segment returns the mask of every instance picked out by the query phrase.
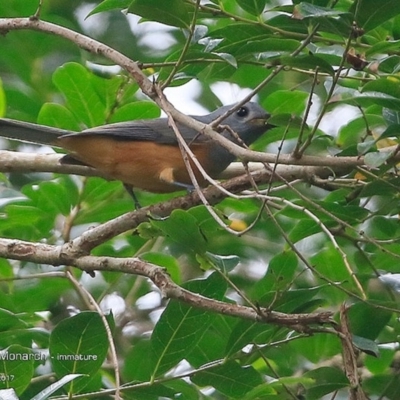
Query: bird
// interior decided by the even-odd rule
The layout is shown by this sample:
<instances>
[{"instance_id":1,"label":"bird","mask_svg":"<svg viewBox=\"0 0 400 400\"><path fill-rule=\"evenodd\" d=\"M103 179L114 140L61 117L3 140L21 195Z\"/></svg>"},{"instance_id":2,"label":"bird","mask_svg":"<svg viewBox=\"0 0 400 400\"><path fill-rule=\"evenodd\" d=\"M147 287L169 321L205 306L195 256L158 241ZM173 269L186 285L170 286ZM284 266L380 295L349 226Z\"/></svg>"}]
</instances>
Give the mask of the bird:
<instances>
[{"instance_id":1,"label":"bird","mask_svg":"<svg viewBox=\"0 0 400 400\"><path fill-rule=\"evenodd\" d=\"M78 164L93 167L102 173L107 178L121 181L135 199L133 188L155 193L168 193L193 188L175 133L169 125L167 118L161 118L145 120L134 120L103 125L83 130L79 133L57 128L3 118L0 118L0 136L15 140L59 147L68 152L59 162L66 164ZM257 102L247 102L223 120L220 130L220 134L236 144L248 146L273 126L267 123L270 116ZM214 179L236 159L228 150L209 137L177 122L179 131L206 173ZM229 105L221 107L206 115L192 117L202 123L209 124L234 106ZM206 186L207 182L197 167L191 162L193 170L200 187Z\"/></svg>"}]
</instances>

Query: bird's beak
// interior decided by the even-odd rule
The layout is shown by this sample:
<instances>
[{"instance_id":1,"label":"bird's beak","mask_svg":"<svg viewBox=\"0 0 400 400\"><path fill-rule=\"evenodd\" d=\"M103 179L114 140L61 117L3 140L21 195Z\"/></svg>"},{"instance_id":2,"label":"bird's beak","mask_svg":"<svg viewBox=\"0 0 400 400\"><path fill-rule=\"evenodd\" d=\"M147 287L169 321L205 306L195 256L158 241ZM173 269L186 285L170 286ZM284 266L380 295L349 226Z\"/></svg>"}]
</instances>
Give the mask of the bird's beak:
<instances>
[{"instance_id":1,"label":"bird's beak","mask_svg":"<svg viewBox=\"0 0 400 400\"><path fill-rule=\"evenodd\" d=\"M261 127L265 125L266 129L270 129L274 127L275 127L275 125L269 124L268 121L271 117L271 115L266 113L264 117L260 118L255 118L250 121L253 125Z\"/></svg>"}]
</instances>

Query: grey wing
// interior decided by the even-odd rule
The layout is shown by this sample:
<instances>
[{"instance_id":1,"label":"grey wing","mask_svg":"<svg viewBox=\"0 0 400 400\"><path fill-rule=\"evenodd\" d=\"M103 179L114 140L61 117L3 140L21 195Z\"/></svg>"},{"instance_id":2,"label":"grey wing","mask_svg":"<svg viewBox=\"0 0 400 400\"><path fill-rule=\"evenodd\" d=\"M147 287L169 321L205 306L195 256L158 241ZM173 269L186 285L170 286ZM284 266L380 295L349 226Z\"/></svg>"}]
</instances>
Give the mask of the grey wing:
<instances>
[{"instance_id":1,"label":"grey wing","mask_svg":"<svg viewBox=\"0 0 400 400\"><path fill-rule=\"evenodd\" d=\"M117 140L124 141L152 141L165 144L175 144L177 141L175 134L168 124L168 120L164 117L159 119L149 120L137 120L117 123L100 126L84 130L80 133L72 135L84 135L87 136L98 135L111 137ZM187 142L189 142L195 139L201 141L207 138L203 135L199 134L195 131L182 125L178 124L179 131Z\"/></svg>"}]
</instances>

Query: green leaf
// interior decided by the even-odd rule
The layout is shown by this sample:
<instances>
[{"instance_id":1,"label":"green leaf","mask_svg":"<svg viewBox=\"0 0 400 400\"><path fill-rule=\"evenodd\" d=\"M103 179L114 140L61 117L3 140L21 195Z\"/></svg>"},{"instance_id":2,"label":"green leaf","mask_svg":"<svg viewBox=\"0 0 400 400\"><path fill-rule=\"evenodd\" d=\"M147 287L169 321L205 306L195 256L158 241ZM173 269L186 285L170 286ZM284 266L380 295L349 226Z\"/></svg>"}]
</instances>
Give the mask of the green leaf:
<instances>
[{"instance_id":1,"label":"green leaf","mask_svg":"<svg viewBox=\"0 0 400 400\"><path fill-rule=\"evenodd\" d=\"M266 5L266 4L265 0L236 0L239 6L244 10L253 15L258 16L261 14L264 9Z\"/></svg>"},{"instance_id":2,"label":"green leaf","mask_svg":"<svg viewBox=\"0 0 400 400\"><path fill-rule=\"evenodd\" d=\"M68 107L77 117L81 121L88 127L92 127L104 124L105 118L105 108L91 83L91 75L86 68L79 64L75 63L66 63L55 71L53 75L53 80L58 89L63 93L67 101Z\"/></svg>"},{"instance_id":3,"label":"green leaf","mask_svg":"<svg viewBox=\"0 0 400 400\"><path fill-rule=\"evenodd\" d=\"M222 74L225 69L226 69L232 73L237 69L237 61L230 53L215 53L195 51L189 51L186 55L184 61L176 73L170 86L176 86L184 84L195 77L197 79L201 76L205 75L207 71L212 70L215 66L216 70L216 74L212 76L215 79ZM159 80L162 81L166 80L172 70L172 66L168 66L160 68ZM181 54L181 50L171 54L166 60L166 62L176 62L179 58Z\"/></svg>"},{"instance_id":4,"label":"green leaf","mask_svg":"<svg viewBox=\"0 0 400 400\"><path fill-rule=\"evenodd\" d=\"M215 55L219 57L223 60L227 62L227 63L235 68L237 68L238 64L236 58L230 54L228 53L212 53Z\"/></svg>"},{"instance_id":5,"label":"green leaf","mask_svg":"<svg viewBox=\"0 0 400 400\"><path fill-rule=\"evenodd\" d=\"M22 394L29 385L34 373L34 358L31 349L23 347L19 345L12 345L7 348L0 351L0 375L3 379L0 379L0 390L13 388L18 395Z\"/></svg>"},{"instance_id":6,"label":"green leaf","mask_svg":"<svg viewBox=\"0 0 400 400\"><path fill-rule=\"evenodd\" d=\"M311 70L319 69L319 71L327 73L334 76L334 70L330 63L329 63L322 58L318 56L314 55L301 55L296 57L288 56L283 56L278 59L274 64L278 62L280 64L296 68Z\"/></svg>"},{"instance_id":7,"label":"green leaf","mask_svg":"<svg viewBox=\"0 0 400 400\"><path fill-rule=\"evenodd\" d=\"M379 357L365 357L364 364L368 371L375 375L381 375L390 370L390 365L392 365L396 351L393 349L379 348Z\"/></svg>"},{"instance_id":8,"label":"green leaf","mask_svg":"<svg viewBox=\"0 0 400 400\"><path fill-rule=\"evenodd\" d=\"M368 212L364 207L360 207L355 205L344 205L334 202L322 201L317 203L330 213L331 213L338 218L343 219L349 224L354 224L361 223L366 216L367 218ZM316 212L316 215L320 217L324 222L327 221L327 222L331 221L331 217L328 216L324 216L324 213Z\"/></svg>"},{"instance_id":9,"label":"green leaf","mask_svg":"<svg viewBox=\"0 0 400 400\"><path fill-rule=\"evenodd\" d=\"M255 41L264 40L266 35L265 29L257 25L249 24L233 24L217 30L210 32L209 37L212 44L216 44L210 49L205 51L210 51L237 54L248 54L247 45ZM250 52L254 52L254 47ZM258 51L261 52L262 48Z\"/></svg>"},{"instance_id":10,"label":"green leaf","mask_svg":"<svg viewBox=\"0 0 400 400\"><path fill-rule=\"evenodd\" d=\"M87 67L91 86L93 90L97 95L103 106L108 119L112 117L113 113L127 103L131 103L138 89L138 86L136 82L132 82L120 75L115 75L109 72L107 76L107 71L103 72L100 66L89 64Z\"/></svg>"},{"instance_id":11,"label":"green leaf","mask_svg":"<svg viewBox=\"0 0 400 400\"><path fill-rule=\"evenodd\" d=\"M380 54L387 53L392 51L396 51L400 46L400 40L390 40L386 41L381 41L370 47L370 48L366 49L365 56L369 57L376 54Z\"/></svg>"},{"instance_id":12,"label":"green leaf","mask_svg":"<svg viewBox=\"0 0 400 400\"><path fill-rule=\"evenodd\" d=\"M291 250L286 250L276 255L270 260L266 274L254 284L251 293L252 297L258 301L264 296L272 291L285 290L287 285L291 283L298 265L298 261L296 256Z\"/></svg>"},{"instance_id":13,"label":"green leaf","mask_svg":"<svg viewBox=\"0 0 400 400\"><path fill-rule=\"evenodd\" d=\"M21 328L26 326L15 314L6 309L0 308L0 332L4 332L11 329Z\"/></svg>"},{"instance_id":14,"label":"green leaf","mask_svg":"<svg viewBox=\"0 0 400 400\"><path fill-rule=\"evenodd\" d=\"M377 128L380 128L385 125L385 123L382 117L377 115L365 113L362 117L356 118L350 121L346 124L340 128L339 134L337 138L336 144L342 148L346 148L353 145L358 144L360 139L367 134L367 130L368 128L373 131Z\"/></svg>"},{"instance_id":15,"label":"green leaf","mask_svg":"<svg viewBox=\"0 0 400 400\"><path fill-rule=\"evenodd\" d=\"M384 330L392 316L392 312L380 309L380 310L377 314L373 306L363 303L356 303L348 310L348 314L351 330L353 334L370 340L375 340L383 330Z\"/></svg>"},{"instance_id":16,"label":"green leaf","mask_svg":"<svg viewBox=\"0 0 400 400\"><path fill-rule=\"evenodd\" d=\"M75 393L81 390L90 383L101 366L106 356L108 349L108 340L103 321L97 312L83 312L72 317L62 320L54 329L50 337L50 346L49 346L51 362L55 373L60 378L68 374L82 374L87 375L70 384L69 389L70 393Z\"/></svg>"},{"instance_id":17,"label":"green leaf","mask_svg":"<svg viewBox=\"0 0 400 400\"><path fill-rule=\"evenodd\" d=\"M271 395L275 397L278 395L278 391L272 386L270 382L267 382L262 384L255 387L247 393L245 399L248 400L254 400L265 399L269 398L266 396Z\"/></svg>"},{"instance_id":18,"label":"green leaf","mask_svg":"<svg viewBox=\"0 0 400 400\"><path fill-rule=\"evenodd\" d=\"M149 252L147 253L141 254L140 258L143 260L165 268L171 278L174 282L179 284L182 280L179 263L178 263L177 259L170 255L164 253L158 252L159 253L153 252Z\"/></svg>"},{"instance_id":19,"label":"green leaf","mask_svg":"<svg viewBox=\"0 0 400 400\"><path fill-rule=\"evenodd\" d=\"M351 6L350 11L354 13L357 11L355 15L355 19L359 27L364 29L365 31L369 31L377 27L386 21L394 17L400 13L400 2L396 0L387 0L380 2L378 8L376 0L360 0L359 2L355 3Z\"/></svg>"},{"instance_id":20,"label":"green leaf","mask_svg":"<svg viewBox=\"0 0 400 400\"><path fill-rule=\"evenodd\" d=\"M291 313L298 313L314 311L317 308L323 303L319 298L313 299L320 291L321 287L317 286L313 286L315 287L304 289L300 289L292 290L281 293L278 295L274 305L276 309L282 312ZM260 299L260 304L266 307L274 300L272 296L276 296L276 293L269 293Z\"/></svg>"},{"instance_id":21,"label":"green leaf","mask_svg":"<svg viewBox=\"0 0 400 400\"><path fill-rule=\"evenodd\" d=\"M164 384L165 387L171 388L174 392L174 396L171 396L171 398L179 398L187 400L199 400L199 393L198 388L193 385L189 382L183 379L173 379L171 380L167 380Z\"/></svg>"},{"instance_id":22,"label":"green leaf","mask_svg":"<svg viewBox=\"0 0 400 400\"><path fill-rule=\"evenodd\" d=\"M110 123L128 121L144 119L148 119L159 118L161 113L159 108L153 103L148 101L138 101L136 102L128 103L117 109L113 114L110 120Z\"/></svg>"},{"instance_id":23,"label":"green leaf","mask_svg":"<svg viewBox=\"0 0 400 400\"><path fill-rule=\"evenodd\" d=\"M68 215L71 209L78 199L78 189L69 176L65 176L53 181L43 181L37 186L32 186L28 185L23 188L22 192L32 200L32 204L38 209L37 217L43 219L44 224L51 223L51 220L60 214L64 215ZM41 218L39 211L48 216L43 218Z\"/></svg>"},{"instance_id":24,"label":"green leaf","mask_svg":"<svg viewBox=\"0 0 400 400\"><path fill-rule=\"evenodd\" d=\"M353 93L351 97L335 102L334 101L330 103L333 106L341 103L348 104L356 106L367 107L373 105L377 105L391 109L400 110L400 99L393 96L378 92L367 92L361 95L357 95L357 93Z\"/></svg>"},{"instance_id":25,"label":"green leaf","mask_svg":"<svg viewBox=\"0 0 400 400\"><path fill-rule=\"evenodd\" d=\"M234 319L219 314L214 317L213 321L205 331L204 334L197 344L190 352L185 359L194 367L200 369L203 365L214 362L216 360L223 359L231 354L231 348L227 343L227 338L231 337L232 330L236 323ZM209 346L211 342L213 345Z\"/></svg>"},{"instance_id":26,"label":"green leaf","mask_svg":"<svg viewBox=\"0 0 400 400\"><path fill-rule=\"evenodd\" d=\"M392 156L392 152L369 152L371 153L367 153L364 157L364 161L366 165L372 168L376 168L382 165Z\"/></svg>"},{"instance_id":27,"label":"green leaf","mask_svg":"<svg viewBox=\"0 0 400 400\"><path fill-rule=\"evenodd\" d=\"M152 372L154 371L154 363L152 357L150 356L152 352L152 345L151 341L147 338L142 338L144 339L139 341L132 346L129 352L125 357L123 365L123 374L124 378L130 381L137 381L144 382L150 380ZM136 367L140 364L140 368Z\"/></svg>"},{"instance_id":28,"label":"green leaf","mask_svg":"<svg viewBox=\"0 0 400 400\"><path fill-rule=\"evenodd\" d=\"M82 374L69 374L57 381L52 383L52 384L43 390L31 399L32 400L45 400L49 398L49 396L55 392L60 389L66 384L75 379L82 376Z\"/></svg>"},{"instance_id":29,"label":"green leaf","mask_svg":"<svg viewBox=\"0 0 400 400\"><path fill-rule=\"evenodd\" d=\"M394 124L396 125L391 125L380 135L378 140L386 138L397 137L399 137L400 135L400 124Z\"/></svg>"},{"instance_id":30,"label":"green leaf","mask_svg":"<svg viewBox=\"0 0 400 400\"><path fill-rule=\"evenodd\" d=\"M371 219L371 227L372 231L377 239L389 240L396 236L399 226L398 221L389 216L381 216L377 215ZM379 277L382 278L383 274Z\"/></svg>"},{"instance_id":31,"label":"green leaf","mask_svg":"<svg viewBox=\"0 0 400 400\"><path fill-rule=\"evenodd\" d=\"M400 56L396 55L390 55L381 60L379 64L379 71L391 74L396 74L400 69ZM398 81L397 77L390 77L393 81Z\"/></svg>"},{"instance_id":32,"label":"green leaf","mask_svg":"<svg viewBox=\"0 0 400 400\"><path fill-rule=\"evenodd\" d=\"M375 92L379 92L384 93L391 96L399 98L400 96L400 81L396 78L389 77L387 78L382 78L374 80L375 81L368 82L362 87L361 91L362 93Z\"/></svg>"},{"instance_id":33,"label":"green leaf","mask_svg":"<svg viewBox=\"0 0 400 400\"><path fill-rule=\"evenodd\" d=\"M336 368L330 367L322 367L306 372L302 377L311 378L315 380L312 384L305 385L307 388L307 400L319 400L324 396L345 387L349 385L349 383L346 377L342 371Z\"/></svg>"},{"instance_id":34,"label":"green leaf","mask_svg":"<svg viewBox=\"0 0 400 400\"><path fill-rule=\"evenodd\" d=\"M382 113L382 115L388 126L389 125L400 125L400 112L392 110L385 108L383 108Z\"/></svg>"},{"instance_id":35,"label":"green leaf","mask_svg":"<svg viewBox=\"0 0 400 400\"><path fill-rule=\"evenodd\" d=\"M38 116L38 124L60 128L69 130L74 131L81 131L80 127L76 119L71 111L62 105L55 103L45 103L42 107Z\"/></svg>"},{"instance_id":36,"label":"green leaf","mask_svg":"<svg viewBox=\"0 0 400 400\"><path fill-rule=\"evenodd\" d=\"M379 349L377 344L372 340L362 337L355 335L352 336L352 341L355 346L360 350L367 354L371 355L375 357L379 357Z\"/></svg>"},{"instance_id":37,"label":"green leaf","mask_svg":"<svg viewBox=\"0 0 400 400\"><path fill-rule=\"evenodd\" d=\"M357 150L359 154L364 154L368 152L370 150L376 149L375 144L376 144L376 140L367 140L363 142L357 144Z\"/></svg>"},{"instance_id":38,"label":"green leaf","mask_svg":"<svg viewBox=\"0 0 400 400\"><path fill-rule=\"evenodd\" d=\"M352 277L351 277L349 272L346 267L341 256L330 244L326 244L324 249L313 255L310 259L311 264L326 277L336 282L340 282L353 283ZM335 295L339 295L338 291L335 291Z\"/></svg>"},{"instance_id":39,"label":"green leaf","mask_svg":"<svg viewBox=\"0 0 400 400\"><path fill-rule=\"evenodd\" d=\"M268 266L268 270L266 275L263 279L267 278L275 283L269 289L278 290L285 288L293 279L298 263L297 257L294 252L288 250L277 254L271 259Z\"/></svg>"},{"instance_id":40,"label":"green leaf","mask_svg":"<svg viewBox=\"0 0 400 400\"><path fill-rule=\"evenodd\" d=\"M341 345L337 337L333 337L332 335L316 335L310 336L299 341L291 341L288 351L290 355L294 353L307 360L315 365L326 359L330 359L336 356L341 355L342 350Z\"/></svg>"},{"instance_id":41,"label":"green leaf","mask_svg":"<svg viewBox=\"0 0 400 400\"><path fill-rule=\"evenodd\" d=\"M313 235L320 232L322 230L314 220L302 218L304 219L299 220L293 227L289 234L289 239L294 243L295 243L305 238Z\"/></svg>"},{"instance_id":42,"label":"green leaf","mask_svg":"<svg viewBox=\"0 0 400 400\"><path fill-rule=\"evenodd\" d=\"M344 14L348 14L346 12L330 8L318 6L307 2L302 2L294 7L294 13L295 17L299 19L308 18L331 17L337 17Z\"/></svg>"},{"instance_id":43,"label":"green leaf","mask_svg":"<svg viewBox=\"0 0 400 400\"><path fill-rule=\"evenodd\" d=\"M207 243L199 227L197 219L188 212L181 210L174 210L169 217L164 220L160 221L154 219L150 221L152 225L161 230L165 236L169 237L174 241L189 249L189 248L196 253L203 254L207 248Z\"/></svg>"},{"instance_id":44,"label":"green leaf","mask_svg":"<svg viewBox=\"0 0 400 400\"><path fill-rule=\"evenodd\" d=\"M266 99L263 103L263 107L268 110L272 114L292 114L298 115L302 114L305 109L307 98L308 100L309 95L308 93L301 91L278 90L271 94Z\"/></svg>"},{"instance_id":45,"label":"green leaf","mask_svg":"<svg viewBox=\"0 0 400 400\"><path fill-rule=\"evenodd\" d=\"M29 206L23 206L11 204L6 207L7 217L12 221L14 225L28 226L37 224L40 219L44 218L47 215L40 210L35 207Z\"/></svg>"},{"instance_id":46,"label":"green leaf","mask_svg":"<svg viewBox=\"0 0 400 400\"><path fill-rule=\"evenodd\" d=\"M178 364L182 360L186 357L201 339L206 330L210 325L216 316L197 308L191 307L181 302L175 300L171 300L154 328L151 338L153 362L153 377L159 376ZM202 295L208 297L221 300L223 297L227 287L226 283L216 272L204 280L197 280L189 282L184 285L185 289Z\"/></svg>"},{"instance_id":47,"label":"green leaf","mask_svg":"<svg viewBox=\"0 0 400 400\"><path fill-rule=\"evenodd\" d=\"M128 8L132 1L133 0L104 0L99 4L90 12L86 18L90 17L90 16L98 13L103 12L109 11L117 9L124 9Z\"/></svg>"},{"instance_id":48,"label":"green leaf","mask_svg":"<svg viewBox=\"0 0 400 400\"><path fill-rule=\"evenodd\" d=\"M294 51L301 45L300 41L292 39L279 39L272 37L270 37L265 39L249 41L246 46L246 51L252 53L252 52L256 53L260 55L262 59L268 59L267 55L274 55L282 53L290 53Z\"/></svg>"},{"instance_id":49,"label":"green leaf","mask_svg":"<svg viewBox=\"0 0 400 400\"><path fill-rule=\"evenodd\" d=\"M133 0L128 8L128 12L138 15L149 20L156 21L168 25L184 28L189 28L191 21L191 8L186 5L184 1L180 0L164 0L160 2L159 0Z\"/></svg>"},{"instance_id":50,"label":"green leaf","mask_svg":"<svg viewBox=\"0 0 400 400\"><path fill-rule=\"evenodd\" d=\"M207 259L217 268L225 273L229 273L230 272L239 264L240 260L241 259L237 256L233 255L227 256L223 256L207 252L206 255Z\"/></svg>"},{"instance_id":51,"label":"green leaf","mask_svg":"<svg viewBox=\"0 0 400 400\"><path fill-rule=\"evenodd\" d=\"M361 197L380 196L386 196L390 197L398 195L399 179L389 179L388 181L378 180L373 181L369 183L363 188L361 193Z\"/></svg>"},{"instance_id":52,"label":"green leaf","mask_svg":"<svg viewBox=\"0 0 400 400\"><path fill-rule=\"evenodd\" d=\"M197 373L191 377L191 381L200 386L210 386L214 387L223 394L229 398L242 398L257 386L263 384L263 379L259 372L257 372L252 366L243 367L233 361L229 361L221 365L217 366L211 369Z\"/></svg>"}]
</instances>

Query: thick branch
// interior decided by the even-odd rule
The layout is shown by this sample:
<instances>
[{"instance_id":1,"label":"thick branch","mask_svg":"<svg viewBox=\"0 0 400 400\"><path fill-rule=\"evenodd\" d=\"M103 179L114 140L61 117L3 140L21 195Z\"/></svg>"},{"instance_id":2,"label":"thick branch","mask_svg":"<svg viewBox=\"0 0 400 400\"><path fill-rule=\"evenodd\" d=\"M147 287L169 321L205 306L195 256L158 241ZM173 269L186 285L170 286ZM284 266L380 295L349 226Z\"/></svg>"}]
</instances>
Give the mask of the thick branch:
<instances>
[{"instance_id":1,"label":"thick branch","mask_svg":"<svg viewBox=\"0 0 400 400\"><path fill-rule=\"evenodd\" d=\"M139 275L150 278L165 297L182 301L189 305L209 311L242 318L256 322L272 323L302 331L307 330L310 324L324 324L333 322L331 312L290 315L261 308L257 313L253 308L240 305L235 305L212 299L188 291L175 284L164 269L136 258L125 258L82 256L74 252L73 248L67 244L63 246L56 246L6 239L0 239L0 257L54 265L70 264L84 271L91 273L95 271L112 271Z\"/></svg>"},{"instance_id":2,"label":"thick branch","mask_svg":"<svg viewBox=\"0 0 400 400\"><path fill-rule=\"evenodd\" d=\"M71 174L85 176L98 176L103 177L100 172L90 167L79 165L61 164L60 159L65 155L56 153L50 154L24 153L10 151L0 150L0 172L6 173L19 172L31 173L34 172L43 172L67 174Z\"/></svg>"},{"instance_id":3,"label":"thick branch","mask_svg":"<svg viewBox=\"0 0 400 400\"><path fill-rule=\"evenodd\" d=\"M349 323L347 313L348 310L346 305L342 305L340 312L340 325L336 326L336 330L341 334L339 336L341 340L343 352L343 363L345 372L350 384L350 400L366 400L367 398L362 388L358 371L357 356L357 351L352 341L352 335L349 327Z\"/></svg>"}]
</instances>

